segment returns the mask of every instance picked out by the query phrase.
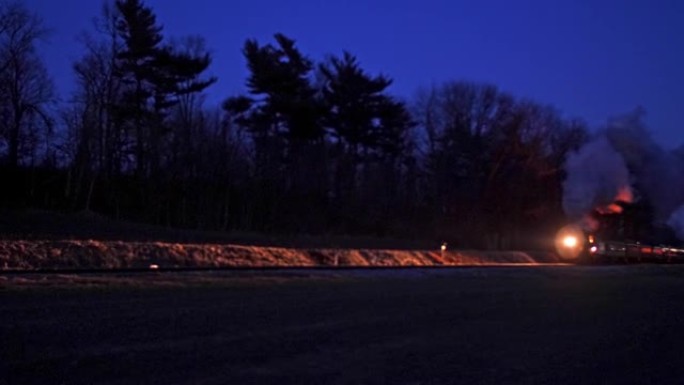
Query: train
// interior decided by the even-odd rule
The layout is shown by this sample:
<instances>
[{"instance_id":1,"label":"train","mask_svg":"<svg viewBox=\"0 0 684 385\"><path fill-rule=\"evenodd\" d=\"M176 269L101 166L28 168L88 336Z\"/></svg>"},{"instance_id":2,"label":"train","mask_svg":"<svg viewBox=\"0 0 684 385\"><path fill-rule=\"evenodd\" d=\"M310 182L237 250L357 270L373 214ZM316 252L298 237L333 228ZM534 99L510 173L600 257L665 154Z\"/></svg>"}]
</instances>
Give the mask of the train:
<instances>
[{"instance_id":1,"label":"train","mask_svg":"<svg viewBox=\"0 0 684 385\"><path fill-rule=\"evenodd\" d=\"M684 247L669 228L662 224L655 224L647 218L643 218L635 215L634 210L626 210L616 214L605 214L595 213L589 220L582 223L571 224L564 227L559 231L556 237L556 249L562 261L572 263L583 264L628 263L684 263ZM591 223L589 227L586 222Z\"/></svg>"},{"instance_id":2,"label":"train","mask_svg":"<svg viewBox=\"0 0 684 385\"><path fill-rule=\"evenodd\" d=\"M627 263L684 263L684 248L661 244L654 245L638 241L616 240L601 239L590 233L582 232L578 235L571 234L565 229L566 234L560 236L560 246L556 246L562 260L579 264Z\"/></svg>"}]
</instances>

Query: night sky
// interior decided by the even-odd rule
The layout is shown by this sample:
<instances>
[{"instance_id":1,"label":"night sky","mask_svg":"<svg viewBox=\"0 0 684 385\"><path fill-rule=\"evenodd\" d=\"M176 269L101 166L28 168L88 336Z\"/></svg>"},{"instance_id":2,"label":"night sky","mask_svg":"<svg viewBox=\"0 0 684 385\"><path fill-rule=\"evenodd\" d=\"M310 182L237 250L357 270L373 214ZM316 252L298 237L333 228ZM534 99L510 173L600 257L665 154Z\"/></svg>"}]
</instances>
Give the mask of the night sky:
<instances>
[{"instance_id":1,"label":"night sky","mask_svg":"<svg viewBox=\"0 0 684 385\"><path fill-rule=\"evenodd\" d=\"M580 116L596 127L610 117L641 106L647 110L647 121L657 141L669 148L684 144L684 21L684 0L405 0L148 0L168 37L192 34L204 36L215 57L211 72L221 80L210 89L210 101L216 102L242 91L247 72L240 50L246 38L256 38L261 43L272 42L273 33L281 32L296 40L302 52L317 60L347 50L358 56L362 66L372 73L382 72L396 80L390 91L403 98L411 98L419 87L448 80L467 80L492 83L516 95L555 105L568 116ZM42 51L63 98L67 98L72 83L71 62L81 55L82 49L76 38L80 32L91 29L91 19L100 13L101 2L97 0L25 0L28 6L40 14L53 32Z\"/></svg>"}]
</instances>

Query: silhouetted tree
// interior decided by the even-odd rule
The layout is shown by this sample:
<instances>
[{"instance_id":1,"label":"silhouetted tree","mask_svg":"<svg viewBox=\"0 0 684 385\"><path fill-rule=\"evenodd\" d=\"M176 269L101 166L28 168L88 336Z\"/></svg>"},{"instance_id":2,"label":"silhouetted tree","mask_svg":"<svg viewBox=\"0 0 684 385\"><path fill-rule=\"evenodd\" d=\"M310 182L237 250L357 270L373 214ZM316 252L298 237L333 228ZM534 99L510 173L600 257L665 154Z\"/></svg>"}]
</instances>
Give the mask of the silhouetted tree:
<instances>
[{"instance_id":1,"label":"silhouetted tree","mask_svg":"<svg viewBox=\"0 0 684 385\"><path fill-rule=\"evenodd\" d=\"M392 81L383 75L371 76L361 68L356 58L348 52L344 52L342 58L332 57L318 67L324 81L322 93L327 111L325 122L330 131L337 150L336 183L335 196L344 197L354 193L357 185L358 169L374 151L386 154L392 154L395 158L403 149L405 132L411 127L411 118L402 103L396 102L384 93Z\"/></svg>"},{"instance_id":2,"label":"silhouetted tree","mask_svg":"<svg viewBox=\"0 0 684 385\"><path fill-rule=\"evenodd\" d=\"M198 171L198 167L194 164L197 154L201 152L200 140L195 140L195 136L200 135L205 121L203 106L204 98L202 92L217 79L213 78L200 79L200 74L208 69L210 62L204 39L200 37L195 36L173 41L171 45L179 58L177 67L180 81L175 87L177 88L174 95L176 103L169 112L168 123L172 128L173 133L168 156L169 170L174 177L194 177Z\"/></svg>"},{"instance_id":3,"label":"silhouetted tree","mask_svg":"<svg viewBox=\"0 0 684 385\"><path fill-rule=\"evenodd\" d=\"M205 52L192 52L184 48L162 45L162 27L157 24L155 14L139 0L119 0L116 4L121 16L117 24L117 30L125 45L124 50L117 55L117 73L129 88L124 94L124 102L120 107L120 113L129 126L134 129L136 140L136 166L138 175L145 175L158 172L161 161L162 140L171 131L164 122L170 109L184 99L186 108L189 96L203 91L217 80L214 78L202 79L201 74L205 72L211 62L211 56Z\"/></svg>"},{"instance_id":4,"label":"silhouetted tree","mask_svg":"<svg viewBox=\"0 0 684 385\"><path fill-rule=\"evenodd\" d=\"M176 183L180 185L203 173L198 170L205 122L201 93L217 79L202 77L212 61L199 37L164 44L152 10L139 1L116 1L113 7L106 3L101 17L95 24L98 35L84 35L83 40L87 53L73 65L78 84L69 108L64 114L66 124L69 130L71 163L66 191L76 207L90 208L93 198L98 200L96 207L104 207L115 212L135 210L142 219L158 222L171 222L165 208L170 206L173 193L167 186Z\"/></svg>"},{"instance_id":5,"label":"silhouetted tree","mask_svg":"<svg viewBox=\"0 0 684 385\"><path fill-rule=\"evenodd\" d=\"M104 190L112 190L111 179L120 176L126 165L130 142L118 119L116 107L121 102L123 85L116 71L116 58L123 48L123 43L117 32L116 25L120 15L109 3L104 3L101 16L93 23L98 35L84 34L81 39L86 49L84 56L73 65L77 83L71 102L71 107L63 114L68 129L71 163L67 193L75 206L90 209L93 193L97 179L101 177Z\"/></svg>"},{"instance_id":6,"label":"silhouetted tree","mask_svg":"<svg viewBox=\"0 0 684 385\"><path fill-rule=\"evenodd\" d=\"M0 3L0 100L3 104L0 108L0 137L4 143L1 148L6 146L6 162L11 167L17 167L23 160L29 160L31 165L35 165L35 156L38 149L41 130L45 132L52 126L52 120L46 107L54 100L53 85L41 58L36 51L36 42L45 36L47 32L41 19L30 11L20 2Z\"/></svg>"},{"instance_id":7,"label":"silhouetted tree","mask_svg":"<svg viewBox=\"0 0 684 385\"><path fill-rule=\"evenodd\" d=\"M322 125L323 107L316 89L312 84L313 63L299 51L293 40L281 34L275 34L276 45L268 44L262 46L255 40L246 41L243 51L250 74L247 80L247 87L251 97L241 96L228 99L224 105L229 118L237 124L243 125L251 134L254 152L255 175L262 185L263 191L258 197L263 200L265 222L287 222L294 218L316 213L305 207L314 204L319 207L325 204L327 192L327 174L325 158L326 149L325 132ZM284 225L288 227L311 226L319 218L308 218ZM281 195L265 194L279 188L291 198L289 204L280 204Z\"/></svg>"},{"instance_id":8,"label":"silhouetted tree","mask_svg":"<svg viewBox=\"0 0 684 385\"><path fill-rule=\"evenodd\" d=\"M155 96L154 82L154 64L160 50L163 37L161 33L162 27L158 25L153 11L139 0L119 0L115 3L120 16L117 22L117 31L124 44L123 50L117 54L116 68L117 74L126 86L123 103L118 106L118 113L123 124L134 133L135 143L135 163L138 176L144 176L148 171L147 146L148 142L157 142L159 138L156 131L152 132L154 124L153 111L150 99Z\"/></svg>"},{"instance_id":9,"label":"silhouetted tree","mask_svg":"<svg viewBox=\"0 0 684 385\"><path fill-rule=\"evenodd\" d=\"M577 121L565 121L556 110L528 101L519 101L491 86L460 82L452 82L423 92L415 105L428 142L426 164L430 188L425 197L441 219L439 227L463 236L460 242L472 242L493 247L507 247L530 234L524 234L562 216L559 204L562 175L561 167L568 152L580 145L585 128Z\"/></svg>"},{"instance_id":10,"label":"silhouetted tree","mask_svg":"<svg viewBox=\"0 0 684 385\"><path fill-rule=\"evenodd\" d=\"M212 61L201 36L167 40L153 10L141 0L110 0L96 26L97 34L83 36L84 55L74 63L76 88L61 112L66 142L38 143L52 124L47 106L53 98L51 83L34 43L46 33L41 21L18 2L0 5L0 159L10 167L0 167L21 199L8 200L7 189L0 190L0 204L18 202L30 206L94 210L111 216L177 227L288 233L333 233L447 240L457 247L536 247L531 239L547 239L562 220L561 187L565 158L588 138L584 122L565 118L554 108L512 96L491 85L452 81L423 91L410 109L389 92L393 80L386 76L369 74L349 52L317 62L304 55L291 38L277 33L272 43L262 44L250 38L241 49L249 71L245 94L230 97L219 107L204 106L205 92L217 79L206 75ZM66 155L61 159L47 154L58 150ZM650 208L642 208L644 218Z\"/></svg>"},{"instance_id":11,"label":"silhouetted tree","mask_svg":"<svg viewBox=\"0 0 684 385\"><path fill-rule=\"evenodd\" d=\"M211 63L211 56L206 51L192 52L192 47L172 46L164 46L157 53L152 70L152 78L154 93L153 121L151 129L153 133L150 137L151 157L153 162L152 169L157 170L162 157L160 153L162 147L161 138L175 128L165 122L171 112L171 107L175 109L177 136L181 136L183 131L190 129L193 122L193 112L198 106L199 100L195 100L195 95L199 94L215 82L215 78L201 78L202 74L206 71Z\"/></svg>"}]
</instances>

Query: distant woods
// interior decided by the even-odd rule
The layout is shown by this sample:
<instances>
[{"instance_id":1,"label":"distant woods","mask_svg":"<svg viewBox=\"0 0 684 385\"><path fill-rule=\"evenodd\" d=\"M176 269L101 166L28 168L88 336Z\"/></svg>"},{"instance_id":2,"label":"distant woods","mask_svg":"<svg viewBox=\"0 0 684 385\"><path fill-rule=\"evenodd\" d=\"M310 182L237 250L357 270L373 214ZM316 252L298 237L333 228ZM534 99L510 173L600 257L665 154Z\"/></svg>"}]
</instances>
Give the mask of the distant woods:
<instances>
[{"instance_id":1,"label":"distant woods","mask_svg":"<svg viewBox=\"0 0 684 385\"><path fill-rule=\"evenodd\" d=\"M19 2L3 3L0 12L0 165L2 184L0 205L11 208L30 207L74 211L91 210L110 217L183 228L287 234L327 234L377 236L450 242L461 247L535 247L564 220L561 207L562 166L568 153L585 142L588 133L582 121L565 119L554 108L514 97L490 85L454 81L421 90L408 102L390 94L391 77L367 72L352 53L344 52L317 62L305 54L291 37L276 33L270 43L247 39L241 51L249 72L244 95L228 95L220 107L204 103L206 92L221 93L210 73L212 58L201 37L168 38L151 8L139 0L119 0L105 5L92 33L82 36L83 54L73 65L76 82L73 94L63 96L59 103L45 63L38 52L38 42L49 34L44 22Z\"/></svg>"}]
</instances>

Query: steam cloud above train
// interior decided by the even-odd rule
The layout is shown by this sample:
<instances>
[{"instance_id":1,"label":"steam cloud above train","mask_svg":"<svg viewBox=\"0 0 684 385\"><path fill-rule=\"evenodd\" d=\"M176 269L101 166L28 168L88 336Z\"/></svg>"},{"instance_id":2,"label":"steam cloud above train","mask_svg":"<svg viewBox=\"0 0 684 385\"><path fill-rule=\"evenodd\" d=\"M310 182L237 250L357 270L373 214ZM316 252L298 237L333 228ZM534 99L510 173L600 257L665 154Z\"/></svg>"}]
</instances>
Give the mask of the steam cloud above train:
<instances>
[{"instance_id":1,"label":"steam cloud above train","mask_svg":"<svg viewBox=\"0 0 684 385\"><path fill-rule=\"evenodd\" d=\"M598 133L595 138L569 157L566 163L566 179L563 185L563 208L570 219L587 231L596 231L599 225L593 213L607 214L623 212L625 202L649 207L652 213L651 222L655 227L669 226L680 240L684 240L684 153L681 149L669 151L655 143L642 122L642 111L636 111L630 114L611 120L605 129Z\"/></svg>"}]
</instances>

